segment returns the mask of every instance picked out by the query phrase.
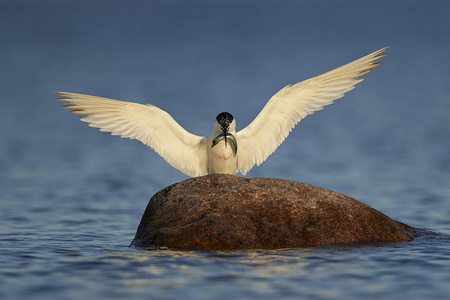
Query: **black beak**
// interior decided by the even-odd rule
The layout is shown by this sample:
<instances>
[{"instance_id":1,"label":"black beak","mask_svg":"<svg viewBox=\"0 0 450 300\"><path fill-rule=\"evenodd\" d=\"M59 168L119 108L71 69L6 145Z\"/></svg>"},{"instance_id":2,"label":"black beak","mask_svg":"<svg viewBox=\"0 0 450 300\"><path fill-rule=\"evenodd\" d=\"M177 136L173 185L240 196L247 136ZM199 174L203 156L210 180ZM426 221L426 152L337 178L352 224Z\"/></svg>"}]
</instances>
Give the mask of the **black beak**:
<instances>
[{"instance_id":1,"label":"black beak","mask_svg":"<svg viewBox=\"0 0 450 300\"><path fill-rule=\"evenodd\" d=\"M228 129L221 128L223 133L225 142L225 146L227 146L227 139Z\"/></svg>"}]
</instances>

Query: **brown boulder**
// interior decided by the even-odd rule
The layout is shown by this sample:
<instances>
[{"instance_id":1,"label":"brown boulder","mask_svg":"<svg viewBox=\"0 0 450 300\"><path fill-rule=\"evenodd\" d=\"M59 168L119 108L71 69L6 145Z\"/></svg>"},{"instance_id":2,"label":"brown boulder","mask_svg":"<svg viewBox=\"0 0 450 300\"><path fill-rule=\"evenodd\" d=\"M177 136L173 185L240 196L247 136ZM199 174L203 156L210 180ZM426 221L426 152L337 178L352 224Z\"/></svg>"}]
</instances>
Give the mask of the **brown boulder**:
<instances>
[{"instance_id":1,"label":"brown boulder","mask_svg":"<svg viewBox=\"0 0 450 300\"><path fill-rule=\"evenodd\" d=\"M167 247L173 249L223 250L234 249L269 249L292 248L347 244L372 244L384 242L411 241L415 232L413 228L392 219L378 211L348 196L307 184L280 179L264 178L246 178L229 175L216 175L192 178L165 188L154 195L149 202L131 246L155 248Z\"/></svg>"}]
</instances>

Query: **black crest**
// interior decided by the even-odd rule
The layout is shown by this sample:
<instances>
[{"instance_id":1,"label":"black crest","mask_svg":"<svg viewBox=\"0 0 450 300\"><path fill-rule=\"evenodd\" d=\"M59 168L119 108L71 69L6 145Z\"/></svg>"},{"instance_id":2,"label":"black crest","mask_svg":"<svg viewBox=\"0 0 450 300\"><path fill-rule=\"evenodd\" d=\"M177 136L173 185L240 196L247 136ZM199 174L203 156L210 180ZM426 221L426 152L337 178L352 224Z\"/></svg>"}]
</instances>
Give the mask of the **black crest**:
<instances>
[{"instance_id":1,"label":"black crest","mask_svg":"<svg viewBox=\"0 0 450 300\"><path fill-rule=\"evenodd\" d=\"M221 112L216 118L217 122L219 123L222 128L228 130L229 127L233 120L233 116L230 113L226 112Z\"/></svg>"}]
</instances>

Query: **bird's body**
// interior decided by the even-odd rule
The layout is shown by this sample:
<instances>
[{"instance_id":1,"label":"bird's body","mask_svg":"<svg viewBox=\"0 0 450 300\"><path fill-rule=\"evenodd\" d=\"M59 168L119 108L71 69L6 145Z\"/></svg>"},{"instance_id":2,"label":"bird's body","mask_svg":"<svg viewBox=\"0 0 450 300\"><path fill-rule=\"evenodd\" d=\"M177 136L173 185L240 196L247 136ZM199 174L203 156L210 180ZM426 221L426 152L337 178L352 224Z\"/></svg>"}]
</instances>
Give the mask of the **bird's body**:
<instances>
[{"instance_id":1,"label":"bird's body","mask_svg":"<svg viewBox=\"0 0 450 300\"><path fill-rule=\"evenodd\" d=\"M87 116L81 119L90 123L90 126L124 137L139 140L153 149L171 165L186 174L193 177L209 174L235 174L240 171L244 176L255 164L260 165L284 140L300 120L329 104L354 88L356 84L362 81L359 77L367 73L377 66L384 55L379 55L387 49L383 48L352 62L331 71L296 84L286 86L273 96L254 120L245 128L236 133L236 122L231 114L224 112L217 116L211 135L207 138L191 134L183 128L166 112L150 104L141 104L73 93L56 92L65 97L57 100L71 104L64 107L75 113Z\"/></svg>"},{"instance_id":2,"label":"bird's body","mask_svg":"<svg viewBox=\"0 0 450 300\"><path fill-rule=\"evenodd\" d=\"M236 174L238 169L237 154L237 150L238 144L234 137L235 137L236 133L235 127L236 123L231 114L225 112L218 115L211 134L207 141L207 156L208 162L207 164L208 174Z\"/></svg>"},{"instance_id":3,"label":"bird's body","mask_svg":"<svg viewBox=\"0 0 450 300\"><path fill-rule=\"evenodd\" d=\"M233 153L229 145L228 147L223 143L219 143L216 147L208 148L208 174L236 174L238 165L237 162L237 157Z\"/></svg>"}]
</instances>

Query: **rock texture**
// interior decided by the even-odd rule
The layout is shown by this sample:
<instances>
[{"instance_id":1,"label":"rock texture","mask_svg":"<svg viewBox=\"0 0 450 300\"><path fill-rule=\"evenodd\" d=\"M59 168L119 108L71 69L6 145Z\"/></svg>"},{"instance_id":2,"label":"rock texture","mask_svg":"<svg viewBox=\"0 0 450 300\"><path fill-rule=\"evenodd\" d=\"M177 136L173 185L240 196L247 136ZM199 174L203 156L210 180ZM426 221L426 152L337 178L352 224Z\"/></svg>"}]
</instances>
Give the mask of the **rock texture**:
<instances>
[{"instance_id":1,"label":"rock texture","mask_svg":"<svg viewBox=\"0 0 450 300\"><path fill-rule=\"evenodd\" d=\"M216 174L189 179L170 186L156 193L149 202L131 246L157 248L215 250L244 249L269 249L292 248L345 244L373 244L383 242L410 241L415 233L413 228L392 219L378 211L348 196L310 185L286 180L267 178L246 178L229 175L220 175Z\"/></svg>"}]
</instances>

